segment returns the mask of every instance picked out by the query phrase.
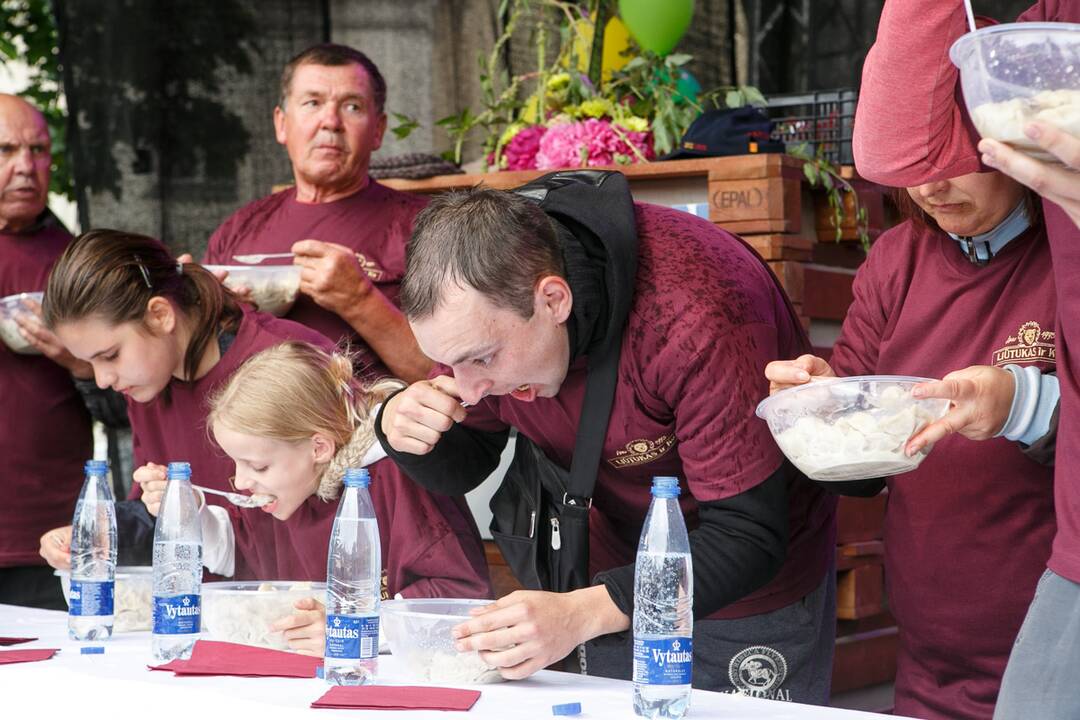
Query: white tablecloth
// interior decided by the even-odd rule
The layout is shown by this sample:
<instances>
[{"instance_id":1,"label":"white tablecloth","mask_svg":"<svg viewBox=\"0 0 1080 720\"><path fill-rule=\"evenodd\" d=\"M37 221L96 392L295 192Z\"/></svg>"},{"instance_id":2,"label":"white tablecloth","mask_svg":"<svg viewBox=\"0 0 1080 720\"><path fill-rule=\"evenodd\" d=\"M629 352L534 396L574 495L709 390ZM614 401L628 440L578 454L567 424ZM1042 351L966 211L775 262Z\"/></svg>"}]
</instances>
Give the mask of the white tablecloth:
<instances>
[{"instance_id":1,"label":"white tablecloth","mask_svg":"<svg viewBox=\"0 0 1080 720\"><path fill-rule=\"evenodd\" d=\"M259 720L305 716L322 719L372 717L394 720L510 719L517 720L552 718L553 704L581 702L581 719L634 719L630 683L544 670L527 680L480 686L481 698L468 714L425 711L403 712L310 709L310 705L330 687L321 679L211 677L180 677L168 672L147 670L152 663L149 633L121 633L104 642L105 654L80 655L81 644L67 639L67 614L0 604L0 636L36 637L40 640L3 649L60 648L60 652L48 661L0 666L0 718L141 718L147 720L183 719L188 720ZM883 717L878 715L749 698L694 690L689 717L734 720L804 720L832 718L851 720ZM385 654L379 658L380 683L413 685L398 660Z\"/></svg>"}]
</instances>

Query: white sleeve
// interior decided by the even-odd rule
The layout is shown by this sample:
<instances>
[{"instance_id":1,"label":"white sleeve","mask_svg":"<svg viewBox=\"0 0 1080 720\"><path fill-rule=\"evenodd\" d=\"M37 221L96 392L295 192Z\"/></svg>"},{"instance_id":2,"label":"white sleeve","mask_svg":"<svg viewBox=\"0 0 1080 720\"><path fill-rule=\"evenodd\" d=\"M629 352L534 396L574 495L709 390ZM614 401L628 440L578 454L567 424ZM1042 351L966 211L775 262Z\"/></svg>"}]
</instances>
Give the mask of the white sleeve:
<instances>
[{"instance_id":1,"label":"white sleeve","mask_svg":"<svg viewBox=\"0 0 1080 720\"><path fill-rule=\"evenodd\" d=\"M223 507L204 504L199 513L202 534L203 564L210 572L231 578L235 571L235 534L227 510Z\"/></svg>"}]
</instances>

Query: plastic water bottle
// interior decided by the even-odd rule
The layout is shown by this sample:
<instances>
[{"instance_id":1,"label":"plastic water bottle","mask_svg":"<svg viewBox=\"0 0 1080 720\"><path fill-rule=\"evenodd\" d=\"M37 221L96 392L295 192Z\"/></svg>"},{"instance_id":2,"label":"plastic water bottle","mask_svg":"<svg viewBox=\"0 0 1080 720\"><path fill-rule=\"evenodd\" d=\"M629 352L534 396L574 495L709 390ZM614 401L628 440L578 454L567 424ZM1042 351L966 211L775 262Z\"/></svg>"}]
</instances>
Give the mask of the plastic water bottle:
<instances>
[{"instance_id":1,"label":"plastic water bottle","mask_svg":"<svg viewBox=\"0 0 1080 720\"><path fill-rule=\"evenodd\" d=\"M197 497L191 485L191 469L187 462L173 462L168 465L167 476L168 480L155 525L153 557L153 614L152 649L155 660L165 663L174 659L188 659L201 630L202 541Z\"/></svg>"},{"instance_id":2,"label":"plastic water bottle","mask_svg":"<svg viewBox=\"0 0 1080 720\"><path fill-rule=\"evenodd\" d=\"M678 497L680 492L677 477L654 477L651 491L653 498L641 536L636 559L633 626L633 706L636 714L648 718L682 718L690 706L692 663L693 595L692 566L688 536Z\"/></svg>"},{"instance_id":3,"label":"plastic water bottle","mask_svg":"<svg viewBox=\"0 0 1080 720\"><path fill-rule=\"evenodd\" d=\"M70 586L68 632L71 639L81 641L103 640L111 637L114 621L114 603L115 571L117 559L117 529L114 500L108 481L108 466L104 461L89 460L84 466L85 480L77 502L72 521Z\"/></svg>"},{"instance_id":4,"label":"plastic water bottle","mask_svg":"<svg viewBox=\"0 0 1080 720\"><path fill-rule=\"evenodd\" d=\"M367 469L349 468L344 477L345 489L337 511L330 540L328 556L326 610L326 633L324 659L324 677L328 683L336 685L362 685L376 682L382 569L379 529L369 492L370 478Z\"/></svg>"}]
</instances>

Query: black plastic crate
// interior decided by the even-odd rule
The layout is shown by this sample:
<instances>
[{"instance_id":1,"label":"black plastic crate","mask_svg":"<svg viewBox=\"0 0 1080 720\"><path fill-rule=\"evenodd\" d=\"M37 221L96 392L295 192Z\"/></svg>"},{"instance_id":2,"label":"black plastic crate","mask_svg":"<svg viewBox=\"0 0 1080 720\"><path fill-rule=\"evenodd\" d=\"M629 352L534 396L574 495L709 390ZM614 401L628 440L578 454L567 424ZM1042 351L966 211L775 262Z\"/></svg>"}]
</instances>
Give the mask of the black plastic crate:
<instances>
[{"instance_id":1,"label":"black plastic crate","mask_svg":"<svg viewBox=\"0 0 1080 720\"><path fill-rule=\"evenodd\" d=\"M851 89L839 89L795 94L776 95L768 97L765 111L774 122L772 139L784 142L788 147L802 143L806 143L810 152L816 152L820 145L823 157L835 165L852 165L853 159L851 142L858 92Z\"/></svg>"}]
</instances>

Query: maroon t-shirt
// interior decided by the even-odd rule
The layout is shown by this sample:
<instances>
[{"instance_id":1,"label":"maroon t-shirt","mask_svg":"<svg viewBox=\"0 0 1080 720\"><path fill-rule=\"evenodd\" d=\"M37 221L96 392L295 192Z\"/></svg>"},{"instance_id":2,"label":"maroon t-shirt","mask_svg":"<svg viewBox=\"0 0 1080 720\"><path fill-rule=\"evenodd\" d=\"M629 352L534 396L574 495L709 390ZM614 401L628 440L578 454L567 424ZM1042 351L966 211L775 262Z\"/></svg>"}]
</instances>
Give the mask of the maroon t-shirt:
<instances>
[{"instance_id":1,"label":"maroon t-shirt","mask_svg":"<svg viewBox=\"0 0 1080 720\"><path fill-rule=\"evenodd\" d=\"M769 392L763 369L769 360L794 357L805 350L803 338L779 288L759 258L738 239L710 223L683 212L653 205L636 205L639 253L633 303L623 338L615 397L594 493L590 524L590 574L633 563L643 523L649 506L652 476L679 476L689 490L680 500L690 531L697 526L697 502L719 501L755 487L776 471L783 459L765 424L753 415L757 404ZM741 617L781 608L804 596L820 583L834 549L834 499L801 477L789 485L790 535L787 560L775 579L756 592L709 616L715 618ZM574 362L557 396L524 403L507 396L487 398L470 411L466 424L486 431L511 425L530 438L552 460L565 468L570 467L586 380L585 358Z\"/></svg>"},{"instance_id":2,"label":"maroon t-shirt","mask_svg":"<svg viewBox=\"0 0 1080 720\"><path fill-rule=\"evenodd\" d=\"M89 415L68 371L41 355L20 355L0 342L0 483L5 501L0 502L0 567L45 565L38 552L40 535L54 527L69 525L83 480L83 463L93 455ZM44 290L50 269L72 238L59 224L50 223L27 234L0 233L0 296Z\"/></svg>"},{"instance_id":3,"label":"maroon t-shirt","mask_svg":"<svg viewBox=\"0 0 1080 720\"><path fill-rule=\"evenodd\" d=\"M980 718L991 716L1007 658L1049 554L1054 531L1053 469L1028 460L1015 442L1000 438L977 443L955 434L939 442L917 470L888 479L889 494L885 524L885 559L890 608L898 622L901 642L896 681L896 712L917 717ZM983 268L970 263L949 236L909 221L880 236L855 278L853 302L830 361L838 375L893 374L934 377L972 365L1032 365L1046 372L1055 370L1054 323L1056 302L1049 249L1043 229L1032 229L1010 242Z\"/></svg>"},{"instance_id":4,"label":"maroon t-shirt","mask_svg":"<svg viewBox=\"0 0 1080 720\"><path fill-rule=\"evenodd\" d=\"M482 540L463 498L431 494L403 475L392 460L383 460L368 466L372 479L370 493L378 522L383 566L383 598L393 598L398 592L407 597L447 597L490 598L491 591ZM267 542L266 533L259 528L267 515L229 507L237 544L235 577L325 581L329 541L339 501L324 501L312 496L286 521L273 521L273 542Z\"/></svg>"},{"instance_id":5,"label":"maroon t-shirt","mask_svg":"<svg viewBox=\"0 0 1080 720\"><path fill-rule=\"evenodd\" d=\"M337 243L355 250L361 265L377 289L396 305L405 266L405 247L411 233L415 216L427 203L427 197L393 190L372 180L363 190L349 197L328 203L303 203L297 201L294 187L247 204L227 219L210 238L204 261L211 264L235 264L234 254L288 252L295 242L306 239ZM370 375L389 375L385 366L349 325L336 314L320 307L308 296L301 294L286 317L315 329L335 342L348 338L359 355L357 367L371 370ZM264 264L289 264L288 260L271 260Z\"/></svg>"},{"instance_id":6,"label":"maroon t-shirt","mask_svg":"<svg viewBox=\"0 0 1080 720\"><path fill-rule=\"evenodd\" d=\"M328 350L332 347L327 339L308 327L263 313L246 311L232 343L216 365L204 376L193 382L186 382L174 378L163 392L149 402L141 403L128 400L127 406L132 429L134 467L138 468L150 462L163 465L173 461L190 462L193 483L217 490L231 491L230 480L234 473L234 462L212 440L206 426L209 399L247 359L259 352L287 340L304 341ZM135 484L129 497L134 500L141 496L140 486ZM216 498L207 498L211 502L218 502Z\"/></svg>"}]
</instances>

